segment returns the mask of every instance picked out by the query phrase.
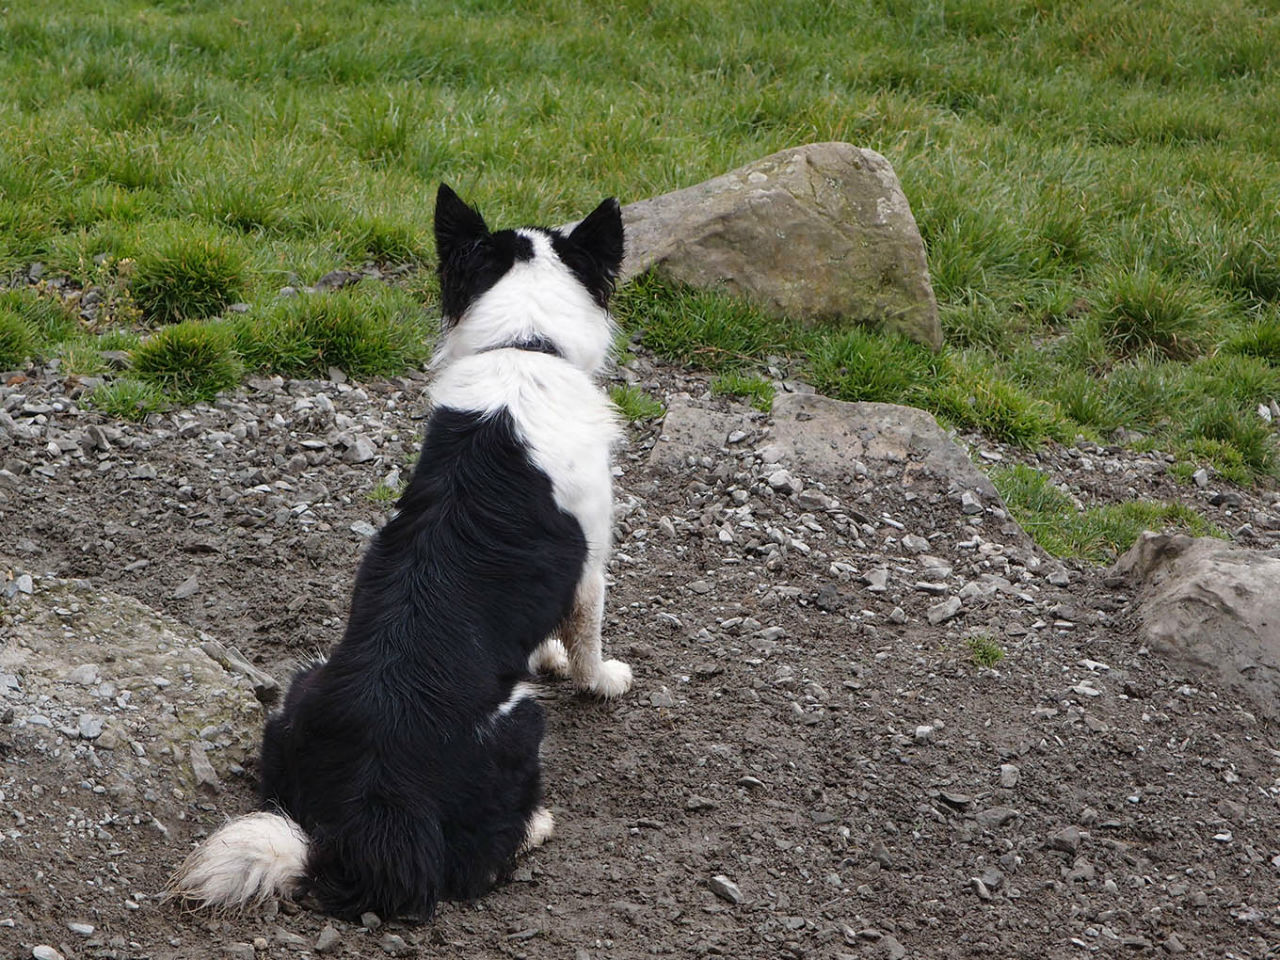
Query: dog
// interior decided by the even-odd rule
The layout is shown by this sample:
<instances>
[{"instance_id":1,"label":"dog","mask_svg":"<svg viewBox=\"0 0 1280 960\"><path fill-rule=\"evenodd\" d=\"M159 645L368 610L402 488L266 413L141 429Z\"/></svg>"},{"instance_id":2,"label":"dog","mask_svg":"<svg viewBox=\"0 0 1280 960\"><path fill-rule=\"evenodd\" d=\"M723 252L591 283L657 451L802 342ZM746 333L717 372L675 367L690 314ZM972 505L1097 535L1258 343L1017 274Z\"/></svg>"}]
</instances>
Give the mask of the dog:
<instances>
[{"instance_id":1,"label":"dog","mask_svg":"<svg viewBox=\"0 0 1280 960\"><path fill-rule=\"evenodd\" d=\"M608 306L623 257L623 225L617 200L605 200L572 230L525 228L491 232L481 215L441 183L434 218L443 324L421 452L411 479L359 567L345 635L329 656L296 672L282 707L266 724L261 756L262 810L226 823L192 852L169 886L170 896L213 909L243 908L276 895L310 894L332 915L430 918L438 901L477 898L508 874L516 856L543 843L553 830L553 817L543 805L539 754L545 719L530 679L539 670L567 676L581 689L604 699L620 696L632 685L629 665L601 657L601 627L612 520L610 452L621 431L616 413L596 379L607 363L614 333Z\"/></svg>"}]
</instances>

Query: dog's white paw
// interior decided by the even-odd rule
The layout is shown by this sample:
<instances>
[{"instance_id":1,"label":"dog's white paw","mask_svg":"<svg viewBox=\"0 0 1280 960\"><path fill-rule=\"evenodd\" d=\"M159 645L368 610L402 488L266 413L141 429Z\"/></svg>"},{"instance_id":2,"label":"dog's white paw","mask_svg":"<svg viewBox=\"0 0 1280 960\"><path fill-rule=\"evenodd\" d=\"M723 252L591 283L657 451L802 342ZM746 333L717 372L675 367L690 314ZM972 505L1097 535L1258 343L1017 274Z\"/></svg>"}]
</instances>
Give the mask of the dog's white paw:
<instances>
[{"instance_id":1,"label":"dog's white paw","mask_svg":"<svg viewBox=\"0 0 1280 960\"><path fill-rule=\"evenodd\" d=\"M540 846L550 838L554 830L554 818L550 811L545 808L538 808L532 814L527 824L525 840L519 853L526 853Z\"/></svg>"},{"instance_id":2,"label":"dog's white paw","mask_svg":"<svg viewBox=\"0 0 1280 960\"><path fill-rule=\"evenodd\" d=\"M531 655L528 662L528 669L532 674L544 673L567 679L572 671L564 645L559 638L552 637L540 645Z\"/></svg>"},{"instance_id":3,"label":"dog's white paw","mask_svg":"<svg viewBox=\"0 0 1280 960\"><path fill-rule=\"evenodd\" d=\"M601 663L586 689L595 695L605 699L609 699L623 695L631 688L633 679L632 671L629 665L617 659L611 659Z\"/></svg>"}]
</instances>

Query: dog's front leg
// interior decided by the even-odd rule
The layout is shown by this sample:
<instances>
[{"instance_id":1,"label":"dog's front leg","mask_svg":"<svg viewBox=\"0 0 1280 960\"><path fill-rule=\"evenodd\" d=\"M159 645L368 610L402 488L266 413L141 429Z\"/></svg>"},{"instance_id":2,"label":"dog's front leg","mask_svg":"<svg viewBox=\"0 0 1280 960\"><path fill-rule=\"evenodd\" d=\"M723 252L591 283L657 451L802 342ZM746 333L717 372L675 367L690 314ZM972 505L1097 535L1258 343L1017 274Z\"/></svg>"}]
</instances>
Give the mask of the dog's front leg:
<instances>
[{"instance_id":1,"label":"dog's front leg","mask_svg":"<svg viewBox=\"0 0 1280 960\"><path fill-rule=\"evenodd\" d=\"M568 656L570 676L579 688L604 698L620 696L630 689L632 682L632 671L628 664L616 659L603 660L601 632L605 592L605 581L603 569L589 569L578 584L572 610L559 632Z\"/></svg>"}]
</instances>

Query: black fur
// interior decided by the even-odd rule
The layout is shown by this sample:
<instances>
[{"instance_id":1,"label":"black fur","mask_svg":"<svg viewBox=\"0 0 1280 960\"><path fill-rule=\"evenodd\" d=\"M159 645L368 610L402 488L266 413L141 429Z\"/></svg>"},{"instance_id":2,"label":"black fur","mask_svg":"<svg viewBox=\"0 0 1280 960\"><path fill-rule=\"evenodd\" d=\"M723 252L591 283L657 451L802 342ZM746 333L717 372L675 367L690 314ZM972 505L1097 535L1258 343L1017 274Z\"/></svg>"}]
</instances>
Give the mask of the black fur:
<instances>
[{"instance_id":1,"label":"black fur","mask_svg":"<svg viewBox=\"0 0 1280 960\"><path fill-rule=\"evenodd\" d=\"M533 257L533 248L529 239L510 229L491 233L479 212L465 203L443 182L438 189L434 229L439 260L438 273L440 281L442 318L446 327L456 323L469 304L499 281L516 262L527 261Z\"/></svg>"},{"instance_id":2,"label":"black fur","mask_svg":"<svg viewBox=\"0 0 1280 960\"><path fill-rule=\"evenodd\" d=\"M558 231L550 231L553 248L562 261L572 270L576 278L591 292L593 297L602 308L606 307L613 292L624 254L623 226L620 207L617 199L609 198L604 201L566 236Z\"/></svg>"},{"instance_id":3,"label":"black fur","mask_svg":"<svg viewBox=\"0 0 1280 960\"><path fill-rule=\"evenodd\" d=\"M508 871L541 795L538 751L545 723L537 701L521 700L506 716L492 716L526 674L527 658L567 614L588 552L580 524L555 504L550 479L531 462L506 411L488 417L444 408L433 411L413 478L397 505L398 513L376 536L358 572L347 631L327 663L299 671L281 712L268 722L262 753L264 807L279 808L300 824L309 837L308 884L327 911L349 918L371 910L382 916L430 916L438 900L477 897Z\"/></svg>"}]
</instances>

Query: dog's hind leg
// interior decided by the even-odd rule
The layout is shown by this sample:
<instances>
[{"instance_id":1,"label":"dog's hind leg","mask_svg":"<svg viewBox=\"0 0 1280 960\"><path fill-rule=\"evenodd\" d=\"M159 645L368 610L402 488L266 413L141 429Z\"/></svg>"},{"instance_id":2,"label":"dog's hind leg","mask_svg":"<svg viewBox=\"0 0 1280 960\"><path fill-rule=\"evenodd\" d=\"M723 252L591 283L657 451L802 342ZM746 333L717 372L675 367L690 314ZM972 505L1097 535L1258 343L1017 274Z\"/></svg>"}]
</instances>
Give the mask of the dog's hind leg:
<instances>
[{"instance_id":1,"label":"dog's hind leg","mask_svg":"<svg viewBox=\"0 0 1280 960\"><path fill-rule=\"evenodd\" d=\"M528 820L525 840L516 855L523 855L542 845L550 838L554 830L554 819L550 811L543 807L538 807Z\"/></svg>"},{"instance_id":2,"label":"dog's hind leg","mask_svg":"<svg viewBox=\"0 0 1280 960\"><path fill-rule=\"evenodd\" d=\"M630 666L618 659L603 660L601 631L605 592L604 574L602 569L588 569L578 585L572 609L559 631L568 655L570 675L579 688L604 698L620 696L630 689L632 682L632 672Z\"/></svg>"}]
</instances>

